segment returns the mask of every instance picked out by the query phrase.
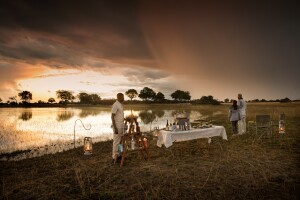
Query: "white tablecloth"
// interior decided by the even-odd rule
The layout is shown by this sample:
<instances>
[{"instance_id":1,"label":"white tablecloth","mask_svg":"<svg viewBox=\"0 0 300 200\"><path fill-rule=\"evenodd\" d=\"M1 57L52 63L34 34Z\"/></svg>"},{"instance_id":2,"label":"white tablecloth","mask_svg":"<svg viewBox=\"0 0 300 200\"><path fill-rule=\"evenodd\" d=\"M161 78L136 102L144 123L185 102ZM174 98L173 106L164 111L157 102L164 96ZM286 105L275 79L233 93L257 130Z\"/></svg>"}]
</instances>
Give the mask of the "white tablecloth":
<instances>
[{"instance_id":1,"label":"white tablecloth","mask_svg":"<svg viewBox=\"0 0 300 200\"><path fill-rule=\"evenodd\" d=\"M227 136L225 128L222 126L213 126L215 127L199 129L201 128L196 129L192 129L187 131L170 131L160 130L158 135L157 146L161 147L163 144L167 148L173 145L173 142L177 142L190 140L202 138L209 138L213 137L218 136L222 137L225 140L227 140Z\"/></svg>"}]
</instances>

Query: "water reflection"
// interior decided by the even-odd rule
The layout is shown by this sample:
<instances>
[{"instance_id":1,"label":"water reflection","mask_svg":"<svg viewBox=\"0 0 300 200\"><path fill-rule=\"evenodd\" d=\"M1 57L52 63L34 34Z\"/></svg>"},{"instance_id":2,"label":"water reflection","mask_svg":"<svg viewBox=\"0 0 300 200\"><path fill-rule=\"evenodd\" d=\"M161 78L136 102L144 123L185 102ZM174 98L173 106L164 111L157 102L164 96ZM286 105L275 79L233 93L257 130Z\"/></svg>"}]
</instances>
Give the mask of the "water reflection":
<instances>
[{"instance_id":1,"label":"water reflection","mask_svg":"<svg viewBox=\"0 0 300 200\"><path fill-rule=\"evenodd\" d=\"M92 137L95 142L112 138L111 119L111 111L110 107L91 107L89 108L33 108L29 110L25 109L21 109L9 108L0 110L0 160L3 154L5 154L14 152L31 150L31 151L16 159L19 159L33 156L33 157L42 155L43 153L47 154L62 151L72 147L73 137L74 123L76 119L83 119L83 124L91 124L91 130L87 131L81 126L76 126L76 146L86 136ZM188 109L179 109L177 107L166 109L146 106L136 110L132 110L133 114L139 116L138 121L140 124L142 133L150 131L152 126L159 127L164 127L168 119L170 121L174 119L172 113L184 110L188 111ZM191 120L198 119L203 115L198 111L192 110L190 114ZM129 109L124 111L125 117L131 113Z\"/></svg>"},{"instance_id":2,"label":"water reflection","mask_svg":"<svg viewBox=\"0 0 300 200\"><path fill-rule=\"evenodd\" d=\"M144 124L148 124L153 122L156 118L156 117L155 113L150 110L145 110L147 111L141 111L139 114L139 116L141 120Z\"/></svg>"},{"instance_id":3,"label":"water reflection","mask_svg":"<svg viewBox=\"0 0 300 200\"><path fill-rule=\"evenodd\" d=\"M70 119L74 116L74 112L72 111L59 111L57 114L56 120L59 122L64 121L66 121Z\"/></svg>"},{"instance_id":4,"label":"water reflection","mask_svg":"<svg viewBox=\"0 0 300 200\"><path fill-rule=\"evenodd\" d=\"M85 118L89 116L96 116L100 114L101 112L101 110L97 109L92 109L86 108L88 109L81 109L81 113L80 111L79 116L81 118Z\"/></svg>"},{"instance_id":5,"label":"water reflection","mask_svg":"<svg viewBox=\"0 0 300 200\"><path fill-rule=\"evenodd\" d=\"M151 111L157 116L155 117L161 118L165 115L165 111L161 109L156 109Z\"/></svg>"},{"instance_id":6,"label":"water reflection","mask_svg":"<svg viewBox=\"0 0 300 200\"><path fill-rule=\"evenodd\" d=\"M19 117L19 119L22 119L23 121L27 121L31 119L32 117L32 111L23 111Z\"/></svg>"}]
</instances>

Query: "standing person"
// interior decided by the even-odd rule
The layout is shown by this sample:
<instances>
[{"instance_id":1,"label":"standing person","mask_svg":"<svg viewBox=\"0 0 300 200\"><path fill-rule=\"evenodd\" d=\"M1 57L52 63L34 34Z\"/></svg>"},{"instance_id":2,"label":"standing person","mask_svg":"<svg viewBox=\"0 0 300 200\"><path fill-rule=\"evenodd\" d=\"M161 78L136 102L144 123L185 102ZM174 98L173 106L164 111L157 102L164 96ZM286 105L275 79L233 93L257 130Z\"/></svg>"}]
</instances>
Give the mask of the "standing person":
<instances>
[{"instance_id":1,"label":"standing person","mask_svg":"<svg viewBox=\"0 0 300 200\"><path fill-rule=\"evenodd\" d=\"M237 102L238 101L234 100L232 105L229 110L229 120L231 121L232 125L233 136L236 136L238 133L238 122L240 119L240 112L238 108Z\"/></svg>"},{"instance_id":2,"label":"standing person","mask_svg":"<svg viewBox=\"0 0 300 200\"><path fill-rule=\"evenodd\" d=\"M242 120L239 120L238 124L239 130L239 134L245 134L246 132L246 113L247 105L243 98L241 93L239 93L238 96L238 102L237 104L239 108L241 119Z\"/></svg>"},{"instance_id":3,"label":"standing person","mask_svg":"<svg viewBox=\"0 0 300 200\"><path fill-rule=\"evenodd\" d=\"M112 153L113 163L115 163L115 160L119 158L118 155L118 144L120 144L123 135L124 127L124 114L123 107L122 103L124 102L124 94L120 93L118 93L116 102L112 105L112 116L111 114L113 133L114 131L113 138L113 148Z\"/></svg>"}]
</instances>

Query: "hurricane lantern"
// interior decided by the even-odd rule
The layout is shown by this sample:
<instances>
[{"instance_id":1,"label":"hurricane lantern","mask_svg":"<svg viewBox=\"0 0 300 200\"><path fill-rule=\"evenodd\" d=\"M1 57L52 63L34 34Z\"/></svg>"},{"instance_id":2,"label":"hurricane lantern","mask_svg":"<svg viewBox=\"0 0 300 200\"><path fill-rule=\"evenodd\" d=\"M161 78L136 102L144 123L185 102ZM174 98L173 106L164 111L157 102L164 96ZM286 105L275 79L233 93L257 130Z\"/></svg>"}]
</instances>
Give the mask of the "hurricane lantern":
<instances>
[{"instance_id":1,"label":"hurricane lantern","mask_svg":"<svg viewBox=\"0 0 300 200\"><path fill-rule=\"evenodd\" d=\"M280 133L284 134L285 132L285 114L280 114L279 125L279 133Z\"/></svg>"},{"instance_id":2,"label":"hurricane lantern","mask_svg":"<svg viewBox=\"0 0 300 200\"><path fill-rule=\"evenodd\" d=\"M156 137L158 137L159 132L159 128L157 127L155 127L153 132L153 136Z\"/></svg>"},{"instance_id":3,"label":"hurricane lantern","mask_svg":"<svg viewBox=\"0 0 300 200\"><path fill-rule=\"evenodd\" d=\"M92 138L90 137L85 137L84 140L84 155L91 155L92 153L92 149L93 151L92 146Z\"/></svg>"}]
</instances>

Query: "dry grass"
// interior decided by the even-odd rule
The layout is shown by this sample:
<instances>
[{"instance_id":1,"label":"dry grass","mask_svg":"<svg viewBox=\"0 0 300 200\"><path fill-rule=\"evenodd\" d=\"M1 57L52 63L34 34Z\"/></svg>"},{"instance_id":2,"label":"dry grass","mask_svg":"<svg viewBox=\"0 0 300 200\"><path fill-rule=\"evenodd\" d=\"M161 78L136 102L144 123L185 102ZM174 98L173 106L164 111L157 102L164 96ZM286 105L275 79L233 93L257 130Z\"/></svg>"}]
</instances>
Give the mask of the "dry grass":
<instances>
[{"instance_id":1,"label":"dry grass","mask_svg":"<svg viewBox=\"0 0 300 200\"><path fill-rule=\"evenodd\" d=\"M275 105L249 105L249 120L253 120L255 114L272 114L274 119L283 111L287 114L287 134L281 136L277 132L269 136L265 134L256 135L253 129L250 133L239 137L231 138L230 125L227 120L227 106L204 107L198 106L199 110L206 109L208 114L219 110L223 113L212 117L216 124L221 124L225 126L229 137L229 141L225 141L220 138L213 138L211 145L204 139L176 143L168 149L156 147L155 142L149 135L151 159L147 162L143 161L138 152L131 152L126 159L124 167L110 166L112 141L98 143L94 145L94 154L89 157L84 156L81 148L51 155L14 162L0 162L1 170L1 199L297 199L297 191L299 191L300 179L299 169L300 111L299 104L279 104Z\"/></svg>"}]
</instances>

